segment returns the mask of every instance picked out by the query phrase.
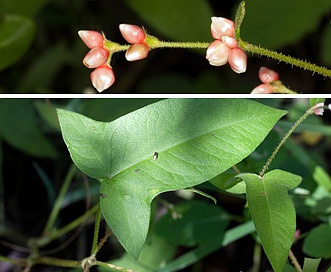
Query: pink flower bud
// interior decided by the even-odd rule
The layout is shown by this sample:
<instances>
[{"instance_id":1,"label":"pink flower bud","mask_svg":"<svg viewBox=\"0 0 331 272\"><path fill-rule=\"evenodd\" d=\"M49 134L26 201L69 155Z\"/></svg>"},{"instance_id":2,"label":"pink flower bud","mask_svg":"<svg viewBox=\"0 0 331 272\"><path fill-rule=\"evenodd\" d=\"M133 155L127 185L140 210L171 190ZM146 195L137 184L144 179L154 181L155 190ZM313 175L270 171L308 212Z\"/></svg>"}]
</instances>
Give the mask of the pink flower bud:
<instances>
[{"instance_id":1,"label":"pink flower bud","mask_svg":"<svg viewBox=\"0 0 331 272\"><path fill-rule=\"evenodd\" d=\"M142 43L145 41L146 35L144 31L141 27L135 25L125 24L120 24L119 27L121 33L124 39L128 42L132 44L137 43Z\"/></svg>"},{"instance_id":2,"label":"pink flower bud","mask_svg":"<svg viewBox=\"0 0 331 272\"><path fill-rule=\"evenodd\" d=\"M265 67L261 67L259 71L259 77L261 81L261 82L266 83L270 83L279 79L279 74L276 72L272 70Z\"/></svg>"},{"instance_id":3,"label":"pink flower bud","mask_svg":"<svg viewBox=\"0 0 331 272\"><path fill-rule=\"evenodd\" d=\"M237 47L232 49L231 50L228 57L228 61L231 68L234 72L239 73L237 74L243 73L246 71L247 63L247 56L245 52L241 49Z\"/></svg>"},{"instance_id":4,"label":"pink flower bud","mask_svg":"<svg viewBox=\"0 0 331 272\"><path fill-rule=\"evenodd\" d=\"M254 90L250 93L253 94L269 94L273 93L273 89L271 85L267 84L260 84L260 85L253 89Z\"/></svg>"},{"instance_id":5,"label":"pink flower bud","mask_svg":"<svg viewBox=\"0 0 331 272\"><path fill-rule=\"evenodd\" d=\"M222 38L222 42L227 46L230 48L234 48L238 46L238 43L235 38L228 36L223 36Z\"/></svg>"},{"instance_id":6,"label":"pink flower bud","mask_svg":"<svg viewBox=\"0 0 331 272\"><path fill-rule=\"evenodd\" d=\"M322 107L324 107L324 103L322 102L317 104L311 109L314 109L314 114L318 116L321 115L319 116L323 116L324 112L324 108Z\"/></svg>"},{"instance_id":7,"label":"pink flower bud","mask_svg":"<svg viewBox=\"0 0 331 272\"><path fill-rule=\"evenodd\" d=\"M128 61L133 61L140 60L146 58L149 52L149 48L147 44L145 43L136 43L129 47L129 48L126 52L125 56Z\"/></svg>"},{"instance_id":8,"label":"pink flower bud","mask_svg":"<svg viewBox=\"0 0 331 272\"><path fill-rule=\"evenodd\" d=\"M91 73L90 77L92 84L97 90L98 92L102 92L104 90L108 88L115 82L115 78L113 70L110 66L105 64L97 68Z\"/></svg>"},{"instance_id":9,"label":"pink flower bud","mask_svg":"<svg viewBox=\"0 0 331 272\"><path fill-rule=\"evenodd\" d=\"M212 20L211 27L211 33L213 37L213 38L221 40L221 39L223 36L227 36L234 37L235 29L235 27L234 22L228 19L221 17L212 17L211 20Z\"/></svg>"},{"instance_id":10,"label":"pink flower bud","mask_svg":"<svg viewBox=\"0 0 331 272\"><path fill-rule=\"evenodd\" d=\"M83 61L83 63L86 67L91 68L95 68L100 66L104 64L107 60L109 56L109 51L102 47L95 47L91 49L84 58Z\"/></svg>"},{"instance_id":11,"label":"pink flower bud","mask_svg":"<svg viewBox=\"0 0 331 272\"><path fill-rule=\"evenodd\" d=\"M227 63L228 58L230 50L224 43L219 40L215 40L208 48L206 54L206 58L212 66L221 66Z\"/></svg>"},{"instance_id":12,"label":"pink flower bud","mask_svg":"<svg viewBox=\"0 0 331 272\"><path fill-rule=\"evenodd\" d=\"M94 31L85 30L81 30L77 32L84 43L85 43L88 48L99 47L103 46L104 38L101 33Z\"/></svg>"}]
</instances>

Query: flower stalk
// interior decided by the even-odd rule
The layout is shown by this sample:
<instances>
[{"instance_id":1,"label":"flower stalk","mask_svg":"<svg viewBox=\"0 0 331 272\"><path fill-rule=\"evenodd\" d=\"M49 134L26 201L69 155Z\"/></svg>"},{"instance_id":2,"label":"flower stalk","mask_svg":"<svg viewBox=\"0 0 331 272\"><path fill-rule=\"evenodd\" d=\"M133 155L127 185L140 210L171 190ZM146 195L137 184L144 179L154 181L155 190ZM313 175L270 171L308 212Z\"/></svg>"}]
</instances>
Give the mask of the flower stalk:
<instances>
[{"instance_id":1,"label":"flower stalk","mask_svg":"<svg viewBox=\"0 0 331 272\"><path fill-rule=\"evenodd\" d=\"M291 128L285 135L281 141L277 146L263 167L259 174L260 177L263 177L270 165L273 160L276 156L280 149L286 141L300 124L310 115L316 113L318 109L328 109L328 107L325 107L323 102L308 109L295 123ZM317 114L320 115L322 114Z\"/></svg>"},{"instance_id":2,"label":"flower stalk","mask_svg":"<svg viewBox=\"0 0 331 272\"><path fill-rule=\"evenodd\" d=\"M110 87L115 81L115 77L110 63L113 54L122 51L126 51L125 58L129 61L135 61L143 59L147 57L150 50L158 48L207 49L206 53L206 57L210 64L214 66L220 66L228 63L233 71L239 74L246 72L247 62L247 53L263 56L301 68L327 77L331 77L331 70L306 61L302 60L268 49L252 44L241 39L240 34L240 28L244 19L245 13L245 3L243 0L238 7L234 21L221 17L211 17L211 34L215 41L209 42L181 42L161 41L156 37L149 35L143 27L129 24L120 24L119 28L123 37L129 44L122 45L106 39L105 35L96 31L82 30L78 32L80 37L90 50L83 61L84 65L89 68L96 69L91 74L91 80L94 87L100 92ZM255 89L253 93L268 93L297 94L283 85L275 82L262 85Z\"/></svg>"}]
</instances>

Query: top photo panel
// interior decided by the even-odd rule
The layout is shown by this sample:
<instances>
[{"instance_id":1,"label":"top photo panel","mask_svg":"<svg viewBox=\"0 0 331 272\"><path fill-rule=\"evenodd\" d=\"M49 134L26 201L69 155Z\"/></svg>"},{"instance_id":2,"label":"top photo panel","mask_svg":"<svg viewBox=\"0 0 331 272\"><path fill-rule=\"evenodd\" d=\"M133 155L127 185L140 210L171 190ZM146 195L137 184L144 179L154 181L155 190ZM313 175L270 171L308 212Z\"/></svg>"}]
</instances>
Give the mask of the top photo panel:
<instances>
[{"instance_id":1,"label":"top photo panel","mask_svg":"<svg viewBox=\"0 0 331 272\"><path fill-rule=\"evenodd\" d=\"M119 93L126 94L212 94L328 94L331 90L331 0L291 0L257 0L235 1L203 0L64 0L0 0L0 94L114 94Z\"/></svg>"}]
</instances>

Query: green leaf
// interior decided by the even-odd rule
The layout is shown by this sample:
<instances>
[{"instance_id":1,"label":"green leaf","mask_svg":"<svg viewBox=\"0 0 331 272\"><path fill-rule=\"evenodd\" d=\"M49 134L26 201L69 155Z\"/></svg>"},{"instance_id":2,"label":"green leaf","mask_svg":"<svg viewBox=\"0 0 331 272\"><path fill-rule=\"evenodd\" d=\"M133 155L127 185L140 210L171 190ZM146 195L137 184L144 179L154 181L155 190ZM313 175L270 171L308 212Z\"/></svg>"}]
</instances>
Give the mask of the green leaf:
<instances>
[{"instance_id":1,"label":"green leaf","mask_svg":"<svg viewBox=\"0 0 331 272\"><path fill-rule=\"evenodd\" d=\"M101 198L101 209L107 222L120 242L129 253L137 257L146 238L149 226L151 201L160 193L194 186L210 179L221 173L240 161L247 156L261 143L278 119L287 112L277 110L250 100L233 99L170 99L158 102L121 117L110 123L98 122L76 113L58 109L58 115L63 137L73 160L77 167L90 176L101 180L101 192L105 197ZM153 160L154 152L158 152L158 160Z\"/></svg>"},{"instance_id":2,"label":"green leaf","mask_svg":"<svg viewBox=\"0 0 331 272\"><path fill-rule=\"evenodd\" d=\"M224 232L229 222L229 218L225 211L217 205L211 204L201 201L191 200L193 201L186 201L177 205L165 215L159 219L155 226L155 233L159 236L175 245L190 246L202 245L204 242L212 239L217 236L224 236Z\"/></svg>"},{"instance_id":3,"label":"green leaf","mask_svg":"<svg viewBox=\"0 0 331 272\"><path fill-rule=\"evenodd\" d=\"M22 16L14 15L6 15L0 23L0 71L6 68L14 63L21 58L30 46L34 37L35 31L35 26L34 22L30 19Z\"/></svg>"},{"instance_id":4,"label":"green leaf","mask_svg":"<svg viewBox=\"0 0 331 272\"><path fill-rule=\"evenodd\" d=\"M331 246L330 248L331 240L331 226L328 224L320 224L320 225L311 230L306 238L304 242L303 249L304 252L309 255L316 258L324 258L326 259L331 258Z\"/></svg>"},{"instance_id":5,"label":"green leaf","mask_svg":"<svg viewBox=\"0 0 331 272\"><path fill-rule=\"evenodd\" d=\"M267 1L261 0L246 0L246 14L241 27L241 35L243 39L251 43L260 45L264 47L276 49L295 42L297 41L305 35L316 30L324 14L326 14L331 5L331 1L313 2L310 0L301 0L283 1L271 0Z\"/></svg>"},{"instance_id":6,"label":"green leaf","mask_svg":"<svg viewBox=\"0 0 331 272\"><path fill-rule=\"evenodd\" d=\"M38 119L33 107L31 99L0 99L0 137L4 139L7 143L20 150L32 156L50 158L55 158L58 154L56 150L43 133L38 123Z\"/></svg>"},{"instance_id":7,"label":"green leaf","mask_svg":"<svg viewBox=\"0 0 331 272\"><path fill-rule=\"evenodd\" d=\"M31 17L37 14L45 4L47 4L48 0L32 0L28 1L24 0L1 0L0 5L0 15L8 14L12 14L28 16Z\"/></svg>"},{"instance_id":8,"label":"green leaf","mask_svg":"<svg viewBox=\"0 0 331 272\"><path fill-rule=\"evenodd\" d=\"M275 271L282 271L288 257L289 250L293 242L296 225L296 218L294 206L292 201L288 194L288 190L297 187L301 181L301 177L281 170L274 170L265 174L262 178L254 174L241 174L237 176L242 178L246 184L247 199L250 213L255 225L258 234L260 238L265 252L271 264Z\"/></svg>"},{"instance_id":9,"label":"green leaf","mask_svg":"<svg viewBox=\"0 0 331 272\"><path fill-rule=\"evenodd\" d=\"M317 259L305 258L304 261L303 272L314 272L319 270L317 270L318 268L319 264L321 260L322 259Z\"/></svg>"},{"instance_id":10,"label":"green leaf","mask_svg":"<svg viewBox=\"0 0 331 272\"><path fill-rule=\"evenodd\" d=\"M134 0L126 0L127 5L133 10L148 24L161 34L165 36L169 39L172 39L178 41L208 41L212 40L210 32L210 27L212 14L212 10L207 1L201 0L195 0L193 5L191 0L183 0L179 1L175 0L161 0L157 1L151 0L142 0L138 1Z\"/></svg>"},{"instance_id":11,"label":"green leaf","mask_svg":"<svg viewBox=\"0 0 331 272\"><path fill-rule=\"evenodd\" d=\"M217 236L210 240L205 242L204 244L196 248L195 248L174 260L170 262L164 267L157 272L163 272L180 271L185 268L197 262L218 249L224 247L237 240L245 236L254 232L255 230L253 222L249 221L242 224L231 229L226 231L224 238Z\"/></svg>"},{"instance_id":12,"label":"green leaf","mask_svg":"<svg viewBox=\"0 0 331 272\"><path fill-rule=\"evenodd\" d=\"M109 261L111 264L119 266L128 269L141 272L147 272L158 271L159 268L163 267L165 263L172 259L176 252L176 247L168 243L162 239L158 237L154 233L148 238L148 242L144 244L140 255L138 260L135 259L130 255L126 253L119 259ZM100 272L112 271L109 269L100 267L98 270Z\"/></svg>"},{"instance_id":13,"label":"green leaf","mask_svg":"<svg viewBox=\"0 0 331 272\"><path fill-rule=\"evenodd\" d=\"M322 64L330 66L331 64L331 53L329 49L331 46L331 29L330 25L328 25L324 28L326 29L321 34L321 44L320 57Z\"/></svg>"},{"instance_id":14,"label":"green leaf","mask_svg":"<svg viewBox=\"0 0 331 272\"><path fill-rule=\"evenodd\" d=\"M227 192L235 194L242 194L246 193L246 185L242 180L241 178L237 177L236 178L236 174L227 173L223 173L208 181L218 188Z\"/></svg>"},{"instance_id":15,"label":"green leaf","mask_svg":"<svg viewBox=\"0 0 331 272\"><path fill-rule=\"evenodd\" d=\"M35 91L44 92L48 90L58 74L59 70L67 63L71 53L67 48L64 43L58 42L44 51L35 56L34 60L29 66L25 73L18 84L15 91L19 92L30 93Z\"/></svg>"},{"instance_id":16,"label":"green leaf","mask_svg":"<svg viewBox=\"0 0 331 272\"><path fill-rule=\"evenodd\" d=\"M310 98L309 100L311 108L312 107L318 104L319 103L324 103L326 99L324 98Z\"/></svg>"}]
</instances>

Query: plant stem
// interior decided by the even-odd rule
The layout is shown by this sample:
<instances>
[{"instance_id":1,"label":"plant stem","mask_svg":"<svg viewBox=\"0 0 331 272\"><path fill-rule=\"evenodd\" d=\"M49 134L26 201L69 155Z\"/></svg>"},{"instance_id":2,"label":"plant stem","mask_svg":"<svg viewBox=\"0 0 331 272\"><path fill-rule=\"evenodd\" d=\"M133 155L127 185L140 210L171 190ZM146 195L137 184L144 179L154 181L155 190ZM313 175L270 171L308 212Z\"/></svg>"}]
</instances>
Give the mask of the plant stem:
<instances>
[{"instance_id":1,"label":"plant stem","mask_svg":"<svg viewBox=\"0 0 331 272\"><path fill-rule=\"evenodd\" d=\"M316 106L312 106L314 107L309 108L296 122L291 128L285 135L281 141L275 149L269 158L259 174L260 177L264 177L263 176L267 170L270 164L277 154L282 146L294 131L309 115L313 113L316 108Z\"/></svg>"},{"instance_id":2,"label":"plant stem","mask_svg":"<svg viewBox=\"0 0 331 272\"><path fill-rule=\"evenodd\" d=\"M255 243L254 247L253 264L252 269L251 267L251 272L258 272L260 270L261 258L261 254L262 250L261 249L261 245L259 243Z\"/></svg>"},{"instance_id":3,"label":"plant stem","mask_svg":"<svg viewBox=\"0 0 331 272\"><path fill-rule=\"evenodd\" d=\"M103 267L109 268L113 270L114 271L131 272L137 272L137 271L129 269L128 269L121 267L111 264L105 263L100 261L96 261L96 265Z\"/></svg>"},{"instance_id":4,"label":"plant stem","mask_svg":"<svg viewBox=\"0 0 331 272\"><path fill-rule=\"evenodd\" d=\"M82 215L61 229L55 231L50 235L46 237L42 237L38 239L38 246L40 247L44 246L54 240L60 237L66 233L72 230L78 226L83 222L86 220L96 212L98 208L98 204L92 207L92 208Z\"/></svg>"},{"instance_id":5,"label":"plant stem","mask_svg":"<svg viewBox=\"0 0 331 272\"><path fill-rule=\"evenodd\" d=\"M296 270L296 271L301 272L302 272L302 269L295 256L293 252L292 251L291 249L289 252L289 257L291 260L291 261L293 264Z\"/></svg>"},{"instance_id":6,"label":"plant stem","mask_svg":"<svg viewBox=\"0 0 331 272\"><path fill-rule=\"evenodd\" d=\"M306 70L312 71L313 73L317 73L326 77L331 77L331 70L328 69L305 61L304 60L300 60L293 57L289 56L258 46L251 44L240 39L239 42L239 46L242 50L255 54L266 56L273 59L285 62L292 65L302 68Z\"/></svg>"},{"instance_id":7,"label":"plant stem","mask_svg":"<svg viewBox=\"0 0 331 272\"><path fill-rule=\"evenodd\" d=\"M174 42L164 41L160 41L156 43L152 45L151 44L151 49L158 48L183 48L198 49L196 48L204 49L209 48L207 47L211 44L207 42Z\"/></svg>"},{"instance_id":8,"label":"plant stem","mask_svg":"<svg viewBox=\"0 0 331 272\"><path fill-rule=\"evenodd\" d=\"M95 223L94 233L93 242L92 246L91 255L94 256L96 255L99 249L98 245L99 229L100 224L101 214L100 204L97 205L97 210L96 214Z\"/></svg>"},{"instance_id":9,"label":"plant stem","mask_svg":"<svg viewBox=\"0 0 331 272\"><path fill-rule=\"evenodd\" d=\"M52 231L55 222L59 213L62 201L67 191L74 176L76 172L76 167L73 163L70 167L60 191L56 200L52 211L50 215L47 223L43 232L43 235L46 235Z\"/></svg>"}]
</instances>

